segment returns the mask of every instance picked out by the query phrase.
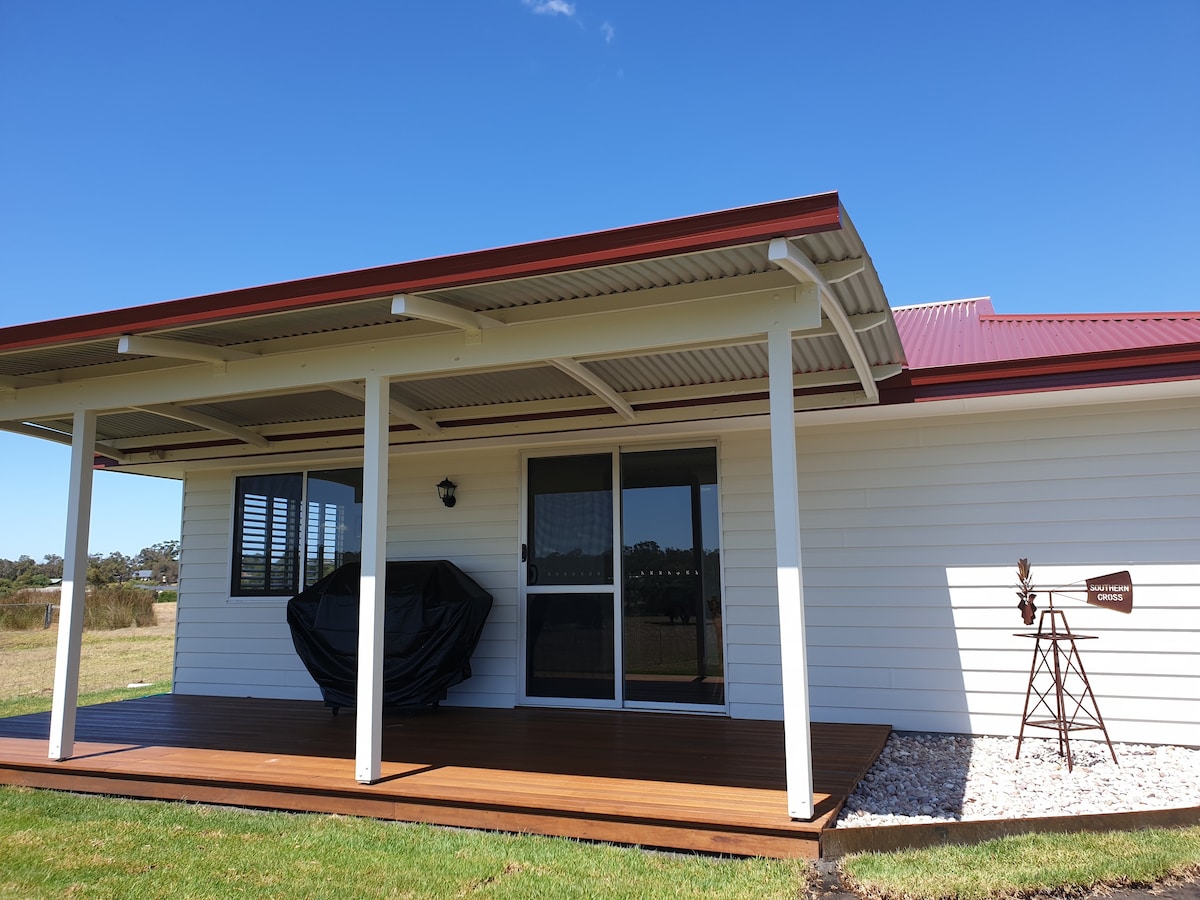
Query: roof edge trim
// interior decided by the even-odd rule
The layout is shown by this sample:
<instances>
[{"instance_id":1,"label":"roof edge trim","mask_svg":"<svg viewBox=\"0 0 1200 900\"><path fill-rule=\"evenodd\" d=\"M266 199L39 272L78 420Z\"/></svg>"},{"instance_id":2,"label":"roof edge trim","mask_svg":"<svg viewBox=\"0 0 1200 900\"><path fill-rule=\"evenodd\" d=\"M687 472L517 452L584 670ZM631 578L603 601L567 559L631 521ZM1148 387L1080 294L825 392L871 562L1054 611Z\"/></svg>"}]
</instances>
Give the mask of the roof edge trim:
<instances>
[{"instance_id":1,"label":"roof edge trim","mask_svg":"<svg viewBox=\"0 0 1200 900\"><path fill-rule=\"evenodd\" d=\"M796 236L842 229L843 216L837 192L827 193L578 235L383 266L22 325L0 329L0 349L12 350L211 322L241 316L266 314L400 293L434 290L496 280L517 278L739 245L781 236Z\"/></svg>"}]
</instances>

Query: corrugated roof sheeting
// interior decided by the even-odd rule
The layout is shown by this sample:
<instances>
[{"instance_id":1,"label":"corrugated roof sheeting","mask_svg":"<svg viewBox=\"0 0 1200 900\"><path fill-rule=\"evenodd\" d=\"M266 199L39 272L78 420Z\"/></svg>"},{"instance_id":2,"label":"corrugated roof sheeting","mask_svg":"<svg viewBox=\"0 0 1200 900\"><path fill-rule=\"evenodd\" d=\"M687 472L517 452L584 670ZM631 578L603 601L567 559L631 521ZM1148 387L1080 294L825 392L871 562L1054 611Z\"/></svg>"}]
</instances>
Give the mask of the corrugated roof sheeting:
<instances>
[{"instance_id":1,"label":"corrugated roof sheeting","mask_svg":"<svg viewBox=\"0 0 1200 900\"><path fill-rule=\"evenodd\" d=\"M100 414L97 419L97 438L101 441L115 441L129 438L148 437L177 433L200 432L206 430L198 426L149 413L137 410ZM55 419L39 419L36 423L68 434L72 432L73 422L70 417Z\"/></svg>"},{"instance_id":2,"label":"corrugated roof sheeting","mask_svg":"<svg viewBox=\"0 0 1200 900\"><path fill-rule=\"evenodd\" d=\"M401 402L420 410L473 408L502 403L514 403L582 397L588 396L590 392L575 380L552 366L541 367L393 382L391 395Z\"/></svg>"},{"instance_id":3,"label":"corrugated roof sheeting","mask_svg":"<svg viewBox=\"0 0 1200 900\"><path fill-rule=\"evenodd\" d=\"M1053 315L995 315L990 299L982 298L900 308L893 312L912 369L1034 359L1200 343L1200 313L1154 313Z\"/></svg>"},{"instance_id":4,"label":"corrugated roof sheeting","mask_svg":"<svg viewBox=\"0 0 1200 900\"><path fill-rule=\"evenodd\" d=\"M116 353L117 339L102 340L13 352L0 355L0 375L16 377L66 370L135 358Z\"/></svg>"},{"instance_id":5,"label":"corrugated roof sheeting","mask_svg":"<svg viewBox=\"0 0 1200 900\"><path fill-rule=\"evenodd\" d=\"M577 270L513 280L438 290L424 295L455 303L467 309L486 311L615 294L673 285L707 282L729 277L769 271L775 269L766 259L766 244L760 244Z\"/></svg>"},{"instance_id":6,"label":"corrugated roof sheeting","mask_svg":"<svg viewBox=\"0 0 1200 900\"><path fill-rule=\"evenodd\" d=\"M310 390L300 393L226 400L209 404L188 404L187 409L210 415L237 426L253 427L317 421L362 416L364 407L362 402L334 391L324 390Z\"/></svg>"},{"instance_id":7,"label":"corrugated roof sheeting","mask_svg":"<svg viewBox=\"0 0 1200 900\"><path fill-rule=\"evenodd\" d=\"M766 377L766 344L739 344L731 346L639 356L617 360L598 360L587 363L586 367L619 392L626 393L686 386L734 382Z\"/></svg>"},{"instance_id":8,"label":"corrugated roof sheeting","mask_svg":"<svg viewBox=\"0 0 1200 900\"><path fill-rule=\"evenodd\" d=\"M391 314L391 295L385 298L329 304L294 311L227 321L159 332L162 337L216 346L236 346L277 339L335 332L396 322L400 318Z\"/></svg>"}]
</instances>

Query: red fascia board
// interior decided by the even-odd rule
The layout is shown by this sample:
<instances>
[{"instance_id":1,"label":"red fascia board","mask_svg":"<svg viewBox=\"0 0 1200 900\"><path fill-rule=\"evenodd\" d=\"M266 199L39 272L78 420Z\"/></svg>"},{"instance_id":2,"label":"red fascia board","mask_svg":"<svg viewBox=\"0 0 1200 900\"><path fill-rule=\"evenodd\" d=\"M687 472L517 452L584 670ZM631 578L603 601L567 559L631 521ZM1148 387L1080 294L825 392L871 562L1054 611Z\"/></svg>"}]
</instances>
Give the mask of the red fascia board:
<instances>
[{"instance_id":1,"label":"red fascia board","mask_svg":"<svg viewBox=\"0 0 1200 900\"><path fill-rule=\"evenodd\" d=\"M836 191L817 195L586 234L341 273L0 329L0 349L15 349L71 342L285 311L397 293L423 291L530 276L720 248L769 239L838 230L842 227L840 202Z\"/></svg>"},{"instance_id":2,"label":"red fascia board","mask_svg":"<svg viewBox=\"0 0 1200 900\"><path fill-rule=\"evenodd\" d=\"M900 381L890 386L881 386L881 403L885 405L920 403L937 400L964 399L1034 393L1181 381L1200 380L1200 360L1194 359L1186 362L1143 365L1085 371L1062 372L1030 376L994 377L982 380L917 384Z\"/></svg>"}]
</instances>

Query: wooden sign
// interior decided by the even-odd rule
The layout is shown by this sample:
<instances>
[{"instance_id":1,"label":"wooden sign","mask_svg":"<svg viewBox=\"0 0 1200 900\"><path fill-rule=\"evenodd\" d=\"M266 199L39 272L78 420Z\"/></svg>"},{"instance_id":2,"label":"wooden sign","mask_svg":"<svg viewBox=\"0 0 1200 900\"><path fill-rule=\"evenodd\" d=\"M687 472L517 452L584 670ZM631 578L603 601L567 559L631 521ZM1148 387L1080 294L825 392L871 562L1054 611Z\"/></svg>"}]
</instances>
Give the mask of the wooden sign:
<instances>
[{"instance_id":1,"label":"wooden sign","mask_svg":"<svg viewBox=\"0 0 1200 900\"><path fill-rule=\"evenodd\" d=\"M1133 604L1133 589L1129 571L1115 573L1087 579L1087 604L1113 609L1123 613L1131 613Z\"/></svg>"}]
</instances>

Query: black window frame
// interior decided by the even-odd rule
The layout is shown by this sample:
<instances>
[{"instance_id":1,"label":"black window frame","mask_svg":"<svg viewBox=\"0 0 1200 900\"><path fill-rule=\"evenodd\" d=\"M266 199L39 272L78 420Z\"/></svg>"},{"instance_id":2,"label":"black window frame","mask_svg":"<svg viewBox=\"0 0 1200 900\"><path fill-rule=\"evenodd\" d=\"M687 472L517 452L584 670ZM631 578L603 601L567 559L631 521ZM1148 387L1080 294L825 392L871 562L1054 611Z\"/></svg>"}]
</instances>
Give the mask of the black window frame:
<instances>
[{"instance_id":1,"label":"black window frame","mask_svg":"<svg viewBox=\"0 0 1200 900\"><path fill-rule=\"evenodd\" d=\"M230 585L230 595L234 598L289 598L318 580L338 565L359 559L361 555L362 468L342 468L237 476L235 480ZM329 505L313 499L310 485L314 479L323 484L338 484L354 489L353 503L344 504L343 538L328 556L320 551L314 561L309 543L322 543Z\"/></svg>"}]
</instances>

